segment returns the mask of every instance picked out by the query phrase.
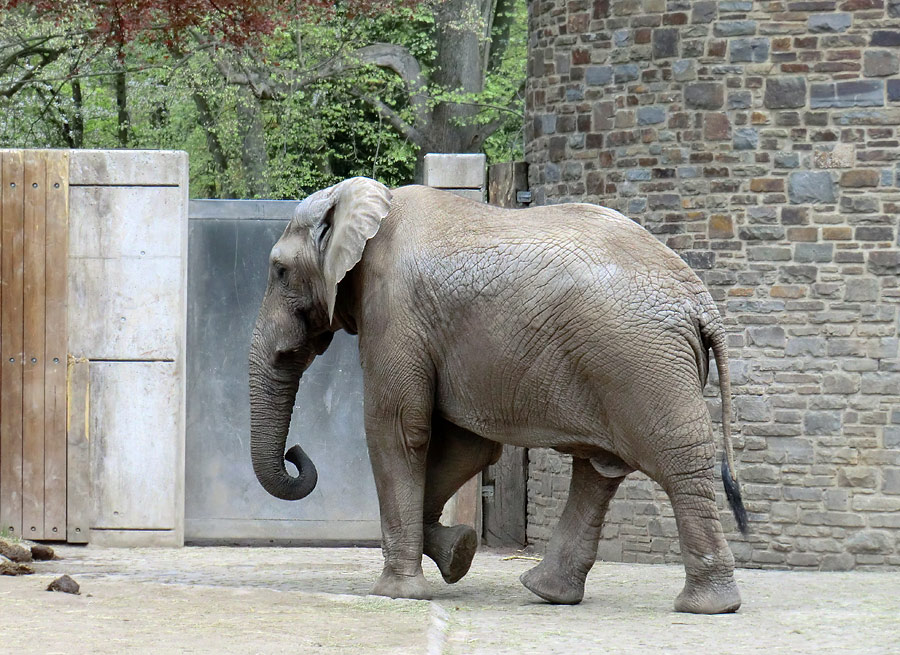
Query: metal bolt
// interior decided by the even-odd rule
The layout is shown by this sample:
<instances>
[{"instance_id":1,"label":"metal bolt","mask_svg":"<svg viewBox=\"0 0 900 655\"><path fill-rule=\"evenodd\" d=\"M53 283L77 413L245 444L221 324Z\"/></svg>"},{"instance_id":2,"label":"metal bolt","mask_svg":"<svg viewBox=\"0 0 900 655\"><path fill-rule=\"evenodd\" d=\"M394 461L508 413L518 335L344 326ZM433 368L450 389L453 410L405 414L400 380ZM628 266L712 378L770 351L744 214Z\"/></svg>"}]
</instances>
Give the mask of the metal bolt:
<instances>
[{"instance_id":1,"label":"metal bolt","mask_svg":"<svg viewBox=\"0 0 900 655\"><path fill-rule=\"evenodd\" d=\"M11 182L13 183L10 183L11 188L15 188L16 186L15 182Z\"/></svg>"},{"instance_id":2,"label":"metal bolt","mask_svg":"<svg viewBox=\"0 0 900 655\"><path fill-rule=\"evenodd\" d=\"M59 359L58 357L54 357L53 360L53 362L58 364L59 363Z\"/></svg>"},{"instance_id":3,"label":"metal bolt","mask_svg":"<svg viewBox=\"0 0 900 655\"><path fill-rule=\"evenodd\" d=\"M59 188L60 186L60 185L58 182L54 184L54 188Z\"/></svg>"},{"instance_id":4,"label":"metal bolt","mask_svg":"<svg viewBox=\"0 0 900 655\"><path fill-rule=\"evenodd\" d=\"M34 188L38 188L38 182L37 184L36 182L32 184L33 189Z\"/></svg>"},{"instance_id":5,"label":"metal bolt","mask_svg":"<svg viewBox=\"0 0 900 655\"><path fill-rule=\"evenodd\" d=\"M52 532L56 533L58 532L58 528L57 527L53 527L52 530Z\"/></svg>"},{"instance_id":6,"label":"metal bolt","mask_svg":"<svg viewBox=\"0 0 900 655\"><path fill-rule=\"evenodd\" d=\"M37 358L33 357L32 356L31 361L32 363L36 363L37 362Z\"/></svg>"},{"instance_id":7,"label":"metal bolt","mask_svg":"<svg viewBox=\"0 0 900 655\"><path fill-rule=\"evenodd\" d=\"M14 364L15 360L14 358L10 358L9 360L12 364L13 362Z\"/></svg>"},{"instance_id":8,"label":"metal bolt","mask_svg":"<svg viewBox=\"0 0 900 655\"><path fill-rule=\"evenodd\" d=\"M36 527L34 526L32 526L31 529L32 532L35 532L36 531Z\"/></svg>"}]
</instances>

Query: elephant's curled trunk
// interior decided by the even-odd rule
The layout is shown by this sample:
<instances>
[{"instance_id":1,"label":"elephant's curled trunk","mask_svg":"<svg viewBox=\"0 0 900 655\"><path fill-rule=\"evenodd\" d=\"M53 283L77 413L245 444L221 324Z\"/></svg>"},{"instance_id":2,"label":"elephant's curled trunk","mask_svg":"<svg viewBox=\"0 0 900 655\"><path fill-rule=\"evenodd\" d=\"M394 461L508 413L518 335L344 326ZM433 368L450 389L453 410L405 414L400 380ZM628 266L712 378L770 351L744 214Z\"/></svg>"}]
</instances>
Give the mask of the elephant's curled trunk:
<instances>
[{"instance_id":1,"label":"elephant's curled trunk","mask_svg":"<svg viewBox=\"0 0 900 655\"><path fill-rule=\"evenodd\" d=\"M285 453L285 447L294 401L299 383L300 373L295 374L267 371L265 366L251 354L250 369L251 441L251 458L255 475L265 490L272 495L282 500L297 500L308 496L317 485L317 471L314 464L299 445L294 445ZM285 466L285 460L291 463L299 469L296 477L290 475Z\"/></svg>"}]
</instances>

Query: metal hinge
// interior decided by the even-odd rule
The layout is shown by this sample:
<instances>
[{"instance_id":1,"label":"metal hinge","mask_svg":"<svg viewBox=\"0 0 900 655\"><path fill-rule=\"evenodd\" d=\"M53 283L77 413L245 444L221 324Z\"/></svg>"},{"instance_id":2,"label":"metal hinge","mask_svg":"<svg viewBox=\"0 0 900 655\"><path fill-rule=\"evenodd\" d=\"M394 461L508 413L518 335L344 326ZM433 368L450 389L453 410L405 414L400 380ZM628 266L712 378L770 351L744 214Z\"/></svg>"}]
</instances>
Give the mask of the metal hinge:
<instances>
[{"instance_id":1,"label":"metal hinge","mask_svg":"<svg viewBox=\"0 0 900 655\"><path fill-rule=\"evenodd\" d=\"M532 202L532 192L529 190L516 190L516 202L520 204L528 204Z\"/></svg>"}]
</instances>

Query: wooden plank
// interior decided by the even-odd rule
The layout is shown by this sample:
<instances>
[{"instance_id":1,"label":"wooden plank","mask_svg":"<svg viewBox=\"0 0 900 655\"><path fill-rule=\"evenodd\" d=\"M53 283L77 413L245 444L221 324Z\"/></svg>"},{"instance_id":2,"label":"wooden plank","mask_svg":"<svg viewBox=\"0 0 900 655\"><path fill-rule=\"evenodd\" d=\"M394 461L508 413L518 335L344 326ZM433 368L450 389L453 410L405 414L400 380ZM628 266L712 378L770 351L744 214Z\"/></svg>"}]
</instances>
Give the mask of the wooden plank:
<instances>
[{"instance_id":1,"label":"wooden plank","mask_svg":"<svg viewBox=\"0 0 900 655\"><path fill-rule=\"evenodd\" d=\"M44 539L44 356L45 334L45 208L46 162L40 151L26 150L24 154L24 271L23 279L24 315L23 420L22 437L23 441L22 508L23 536L30 539Z\"/></svg>"},{"instance_id":2,"label":"wooden plank","mask_svg":"<svg viewBox=\"0 0 900 655\"><path fill-rule=\"evenodd\" d=\"M90 365L88 360L83 358L77 359L70 356L67 362L68 371L67 382L67 489L66 535L68 543L87 543L89 538L91 505L90 442Z\"/></svg>"},{"instance_id":3,"label":"wooden plank","mask_svg":"<svg viewBox=\"0 0 900 655\"><path fill-rule=\"evenodd\" d=\"M528 189L528 168L526 162L505 162L491 165L488 170L488 203L495 205L510 208L519 208L528 206L517 201L516 191L524 191Z\"/></svg>"},{"instance_id":4,"label":"wooden plank","mask_svg":"<svg viewBox=\"0 0 900 655\"><path fill-rule=\"evenodd\" d=\"M503 453L497 463L488 467L484 474L486 495L483 500L485 543L490 546L521 547L526 546L527 510L527 487L528 457L526 448L504 446Z\"/></svg>"},{"instance_id":5,"label":"wooden plank","mask_svg":"<svg viewBox=\"0 0 900 655\"><path fill-rule=\"evenodd\" d=\"M0 378L2 382L2 394L0 398L0 529L22 536L22 414L23 316L24 214L23 189L24 173L22 151L3 151L2 156L2 187L0 191L0 203L2 214L2 261L0 265L0 275L4 289L2 317L0 317L0 331L3 335L0 356Z\"/></svg>"},{"instance_id":6,"label":"wooden plank","mask_svg":"<svg viewBox=\"0 0 900 655\"><path fill-rule=\"evenodd\" d=\"M44 529L45 539L64 540L67 535L66 504L67 472L67 409L66 394L67 372L67 261L69 174L69 156L67 151L47 151L46 216L46 330L44 378L45 386L45 424Z\"/></svg>"}]
</instances>

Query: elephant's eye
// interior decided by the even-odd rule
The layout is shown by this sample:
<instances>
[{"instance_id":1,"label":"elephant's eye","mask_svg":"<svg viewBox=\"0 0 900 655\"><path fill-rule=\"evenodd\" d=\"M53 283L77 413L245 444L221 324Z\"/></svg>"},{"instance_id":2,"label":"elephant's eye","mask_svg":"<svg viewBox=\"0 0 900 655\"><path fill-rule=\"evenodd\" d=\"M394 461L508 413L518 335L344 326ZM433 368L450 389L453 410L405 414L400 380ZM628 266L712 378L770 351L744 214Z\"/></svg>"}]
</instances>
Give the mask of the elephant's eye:
<instances>
[{"instance_id":1,"label":"elephant's eye","mask_svg":"<svg viewBox=\"0 0 900 655\"><path fill-rule=\"evenodd\" d=\"M287 269L283 266L279 264L275 264L275 273L277 278L281 281L285 281L287 274Z\"/></svg>"}]
</instances>

